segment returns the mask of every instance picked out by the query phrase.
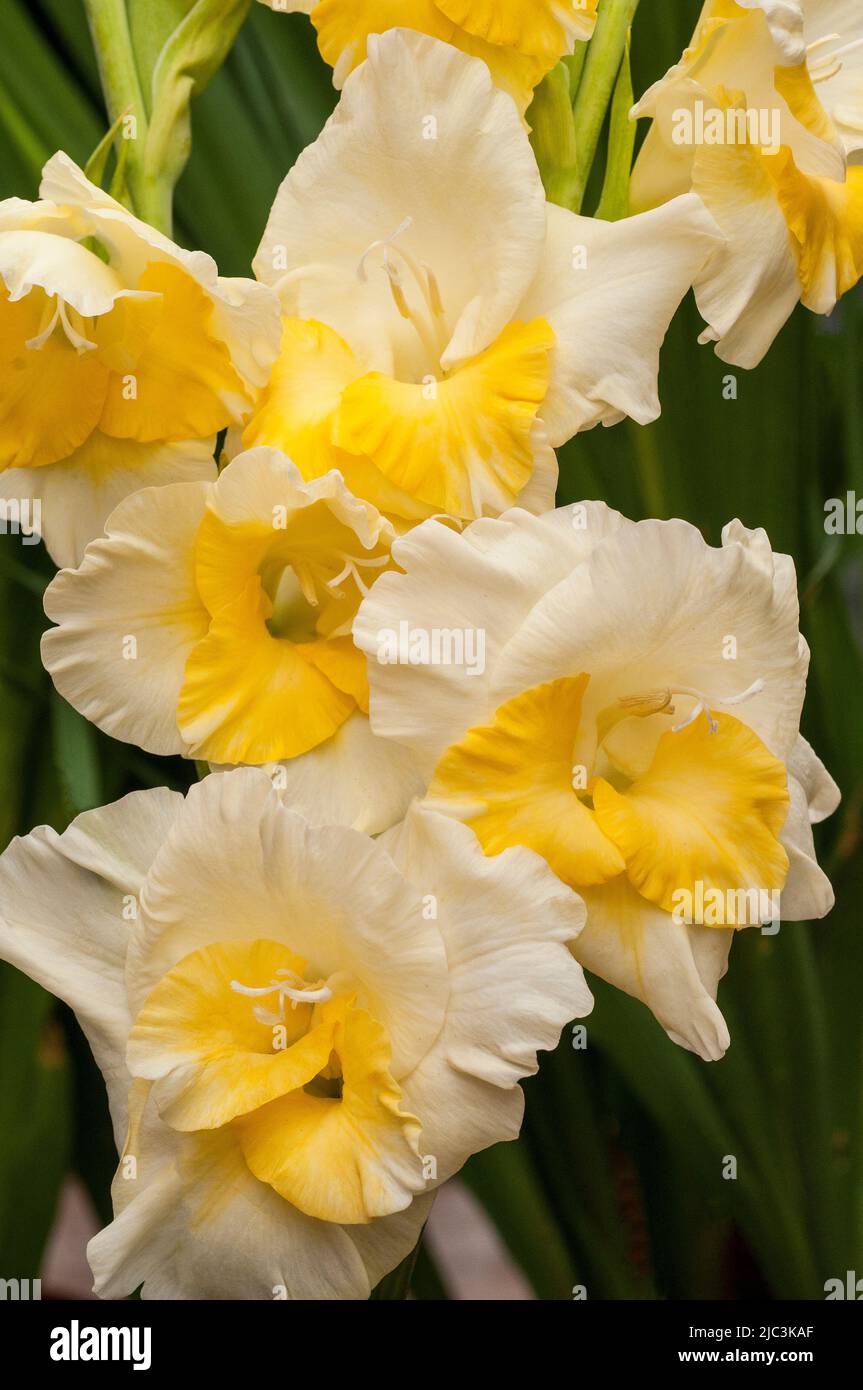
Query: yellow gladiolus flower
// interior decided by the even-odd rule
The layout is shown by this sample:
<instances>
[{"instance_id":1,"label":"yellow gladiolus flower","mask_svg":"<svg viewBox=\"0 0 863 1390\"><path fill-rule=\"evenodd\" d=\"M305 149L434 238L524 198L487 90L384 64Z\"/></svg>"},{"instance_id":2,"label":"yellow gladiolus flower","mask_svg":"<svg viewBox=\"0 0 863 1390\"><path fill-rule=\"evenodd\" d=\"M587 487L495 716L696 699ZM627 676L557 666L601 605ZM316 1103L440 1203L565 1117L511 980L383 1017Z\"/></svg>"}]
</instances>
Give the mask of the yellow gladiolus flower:
<instances>
[{"instance_id":1,"label":"yellow gladiolus flower","mask_svg":"<svg viewBox=\"0 0 863 1390\"><path fill-rule=\"evenodd\" d=\"M261 0L275 11L308 13L317 32L319 49L326 62L334 69L334 84L341 89L347 77L367 56L369 38L395 28L405 28L439 39L486 63L497 85L509 92L523 115L529 105L535 88L562 57L573 52L576 41L589 41L595 27L598 0L366 0L361 4L351 0Z\"/></svg>"},{"instance_id":2,"label":"yellow gladiolus flower","mask_svg":"<svg viewBox=\"0 0 863 1390\"><path fill-rule=\"evenodd\" d=\"M717 240L715 225L691 193L646 216L608 224L547 204L530 141L510 101L495 89L483 65L433 38L401 29L369 40L369 59L348 79L338 109L318 140L303 153L279 190L254 264L256 275L279 293L284 317L281 357L242 434L243 446L267 445L285 450L308 479L336 467L354 491L403 524L440 512L464 520L497 513L516 503L539 513L553 504L557 475L555 449L581 430L631 417L644 424L658 415L657 380L659 353L670 319Z\"/></svg>"},{"instance_id":3,"label":"yellow gladiolus flower","mask_svg":"<svg viewBox=\"0 0 863 1390\"><path fill-rule=\"evenodd\" d=\"M371 504L355 499L334 471L307 484L286 457L263 447L237 456L214 482L182 483L141 490L121 504L108 519L106 536L89 544L80 568L61 571L45 593L46 612L58 625L43 638L43 661L66 699L107 733L158 754L179 754L224 765L290 762L282 786L314 776L321 795L320 809L375 833L398 820L417 785L411 762L405 753L376 745L368 731L366 661L351 639L351 626L361 598L389 563L394 530ZM324 751L315 771L303 756L313 751Z\"/></svg>"},{"instance_id":4,"label":"yellow gladiolus flower","mask_svg":"<svg viewBox=\"0 0 863 1390\"><path fill-rule=\"evenodd\" d=\"M43 534L52 556L61 565L76 564L116 504L139 486L216 477L213 451L216 433L248 415L255 390L265 382L279 344L278 306L268 289L250 280L220 278L209 255L187 252L139 220L85 178L67 156L58 154L44 167L40 202L7 199L0 207L0 497L40 499Z\"/></svg>"},{"instance_id":5,"label":"yellow gladiolus flower","mask_svg":"<svg viewBox=\"0 0 863 1390\"><path fill-rule=\"evenodd\" d=\"M537 1069L537 1049L553 1049L566 1022L589 1012L593 999L567 946L583 926L584 906L529 850L514 850L492 865L465 826L416 808L384 847L350 828L312 825L282 801L264 771L249 768L209 776L184 798L164 789L134 793L114 805L80 815L62 836L45 827L14 843L0 859L0 954L64 999L75 1010L105 1077L120 1160L113 1188L114 1220L87 1247L98 1295L121 1299L141 1286L144 1299L360 1299L416 1245L436 1188L474 1152L518 1135L524 1106L519 1080Z\"/></svg>"},{"instance_id":6,"label":"yellow gladiolus flower","mask_svg":"<svg viewBox=\"0 0 863 1390\"><path fill-rule=\"evenodd\" d=\"M633 174L633 206L648 209L694 188L714 216L726 239L696 278L696 299L708 326L700 341L715 341L722 360L747 368L758 364L798 301L816 313L827 314L863 274L863 173L858 160L863 144L863 10L847 0L707 0L694 39L679 63L648 91L632 113L653 121Z\"/></svg>"},{"instance_id":7,"label":"yellow gladiolus flower","mask_svg":"<svg viewBox=\"0 0 863 1390\"><path fill-rule=\"evenodd\" d=\"M573 949L583 965L647 1003L673 1039L711 1060L723 1055L729 1034L714 1000L735 928L823 916L833 904L831 886L816 863L811 826L836 808L838 790L799 732L809 653L799 631L795 575L790 559L773 554L765 534L730 523L717 550L684 521L632 523L599 503L582 503L536 518L521 510L476 522L460 534L429 520L395 543L398 570L383 576L361 608L353 631L369 658L372 728L413 751L427 784L426 805L467 822L490 857L522 844L542 855L556 874L586 899L589 923ZM444 630L449 634L445 651L421 640ZM452 644L455 614L463 628L460 648ZM482 653L482 662L459 659L467 651Z\"/></svg>"}]
</instances>

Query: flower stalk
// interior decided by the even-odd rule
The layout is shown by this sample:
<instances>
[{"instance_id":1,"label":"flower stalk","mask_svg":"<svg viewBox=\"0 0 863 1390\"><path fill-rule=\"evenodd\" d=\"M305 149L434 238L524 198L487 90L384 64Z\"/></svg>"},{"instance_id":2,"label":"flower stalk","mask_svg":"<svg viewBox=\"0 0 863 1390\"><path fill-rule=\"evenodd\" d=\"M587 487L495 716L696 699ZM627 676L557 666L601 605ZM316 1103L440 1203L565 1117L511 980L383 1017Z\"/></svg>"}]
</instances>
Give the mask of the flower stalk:
<instances>
[{"instance_id":1,"label":"flower stalk","mask_svg":"<svg viewBox=\"0 0 863 1390\"><path fill-rule=\"evenodd\" d=\"M138 215L169 235L171 226L171 189L159 186L158 181L145 178L144 159L148 128L147 111L137 66L125 0L85 0L85 6L99 66L100 77L111 126L127 124L121 135L128 143L125 165L126 201Z\"/></svg>"},{"instance_id":2,"label":"flower stalk","mask_svg":"<svg viewBox=\"0 0 863 1390\"><path fill-rule=\"evenodd\" d=\"M626 52L630 30L639 0L605 0L599 11L595 33L589 45L574 110L574 125L577 159L573 209L580 211L598 147L599 139Z\"/></svg>"},{"instance_id":3,"label":"flower stalk","mask_svg":"<svg viewBox=\"0 0 863 1390\"><path fill-rule=\"evenodd\" d=\"M173 191L185 167L191 149L190 104L223 63L246 16L252 0L196 0L175 27L161 25L152 17L133 30L124 0L84 0L97 56L110 124L120 123L119 137L128 143L123 190L126 202L137 215L169 236L172 232Z\"/></svg>"}]
</instances>

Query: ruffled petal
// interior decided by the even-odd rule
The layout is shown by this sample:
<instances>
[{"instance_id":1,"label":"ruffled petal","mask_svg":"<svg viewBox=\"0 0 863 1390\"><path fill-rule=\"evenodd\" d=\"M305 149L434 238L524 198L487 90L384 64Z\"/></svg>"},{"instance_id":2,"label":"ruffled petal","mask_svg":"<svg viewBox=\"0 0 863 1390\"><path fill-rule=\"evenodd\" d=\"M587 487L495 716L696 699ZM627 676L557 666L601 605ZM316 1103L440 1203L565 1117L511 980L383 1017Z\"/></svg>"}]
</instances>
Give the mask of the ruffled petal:
<instances>
[{"instance_id":1,"label":"ruffled petal","mask_svg":"<svg viewBox=\"0 0 863 1390\"><path fill-rule=\"evenodd\" d=\"M126 950L140 892L148 870L182 806L182 797L163 788L134 792L114 804L78 816L61 836L47 825L13 841L0 859L0 955L74 1008L106 1081L117 1143L122 1143L126 1121L126 1099L130 1080L126 1065L126 1040L131 1022L124 977Z\"/></svg>"},{"instance_id":2,"label":"ruffled petal","mask_svg":"<svg viewBox=\"0 0 863 1390\"><path fill-rule=\"evenodd\" d=\"M175 754L185 750L177 722L177 703L189 654L208 631L208 614L198 595L194 577L194 540L203 515L211 483L199 482L144 489L127 498L109 517L106 537L92 542L79 569L60 571L45 593L45 612L58 626L45 633L42 643L42 660L64 698L106 733L156 753Z\"/></svg>"}]
</instances>

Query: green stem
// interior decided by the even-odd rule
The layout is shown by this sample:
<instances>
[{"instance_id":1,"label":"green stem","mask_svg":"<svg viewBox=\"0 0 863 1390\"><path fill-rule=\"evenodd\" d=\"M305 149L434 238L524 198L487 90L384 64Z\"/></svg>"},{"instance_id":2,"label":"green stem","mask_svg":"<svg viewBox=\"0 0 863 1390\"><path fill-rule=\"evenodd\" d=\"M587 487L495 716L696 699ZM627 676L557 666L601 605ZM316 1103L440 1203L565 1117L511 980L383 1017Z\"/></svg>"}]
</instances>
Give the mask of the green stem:
<instances>
[{"instance_id":1,"label":"green stem","mask_svg":"<svg viewBox=\"0 0 863 1390\"><path fill-rule=\"evenodd\" d=\"M129 27L125 0L84 0L89 24L98 61L101 80L111 123L127 112L135 116L142 134L146 133L146 109L140 84Z\"/></svg>"},{"instance_id":2,"label":"green stem","mask_svg":"<svg viewBox=\"0 0 863 1390\"><path fill-rule=\"evenodd\" d=\"M148 129L147 109L141 84L124 0L84 0L98 63L110 124L127 116L135 118L134 138L128 141L125 175L134 213L170 236L172 221L172 188L164 179L148 176L144 166Z\"/></svg>"},{"instance_id":3,"label":"green stem","mask_svg":"<svg viewBox=\"0 0 863 1390\"><path fill-rule=\"evenodd\" d=\"M575 52L562 60L569 74L571 103L574 109L579 92L588 50L588 42L576 42Z\"/></svg>"},{"instance_id":4,"label":"green stem","mask_svg":"<svg viewBox=\"0 0 863 1390\"><path fill-rule=\"evenodd\" d=\"M639 0L605 0L600 8L595 32L589 47L574 112L576 143L578 152L576 210L580 209L595 158L600 136L625 51L629 33Z\"/></svg>"},{"instance_id":5,"label":"green stem","mask_svg":"<svg viewBox=\"0 0 863 1390\"><path fill-rule=\"evenodd\" d=\"M656 425L643 426L629 420L626 424L632 442L639 471L639 484L647 516L664 519L669 515L669 506L666 496L666 475L660 454Z\"/></svg>"}]
</instances>

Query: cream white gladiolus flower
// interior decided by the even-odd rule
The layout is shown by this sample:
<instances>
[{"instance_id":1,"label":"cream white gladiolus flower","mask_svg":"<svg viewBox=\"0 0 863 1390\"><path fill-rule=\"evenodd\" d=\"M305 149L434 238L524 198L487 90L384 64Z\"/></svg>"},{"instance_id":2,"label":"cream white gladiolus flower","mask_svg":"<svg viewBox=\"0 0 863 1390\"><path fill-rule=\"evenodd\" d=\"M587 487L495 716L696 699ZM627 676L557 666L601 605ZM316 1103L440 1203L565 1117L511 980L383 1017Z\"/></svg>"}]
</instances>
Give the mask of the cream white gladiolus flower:
<instances>
[{"instance_id":1,"label":"cream white gladiolus flower","mask_svg":"<svg viewBox=\"0 0 863 1390\"><path fill-rule=\"evenodd\" d=\"M498 85L510 93L522 113L526 112L536 86L564 55L573 52L576 41L589 41L595 26L598 0L362 0L262 0L269 8L282 12L299 12L310 15L318 35L318 45L323 58L334 70L334 83L340 89L349 73L366 58L370 36L398 26L414 30L445 42L486 63Z\"/></svg>"},{"instance_id":2,"label":"cream white gladiolus flower","mask_svg":"<svg viewBox=\"0 0 863 1390\"><path fill-rule=\"evenodd\" d=\"M308 479L336 467L356 494L366 497L387 515L411 521L438 512L469 520L519 504L537 513L552 505L558 470L553 450L579 431L630 417L644 424L658 416L658 354L670 319L716 241L714 224L692 193L646 215L609 225L547 204L530 141L509 99L494 88L485 65L432 38L402 29L369 40L369 58L348 80L339 106L319 139L303 153L279 190L254 264L257 277L278 291L284 316L281 357L243 435L244 446L271 445L287 452Z\"/></svg>"},{"instance_id":3,"label":"cream white gladiolus flower","mask_svg":"<svg viewBox=\"0 0 863 1390\"><path fill-rule=\"evenodd\" d=\"M696 278L696 299L709 326L700 341L715 341L721 358L744 368L757 365L799 300L816 313L827 314L863 274L863 170L858 162L863 143L863 6L848 0L707 0L691 45L678 64L647 92L632 114L654 118L632 178L633 207L651 208L694 188L714 216L727 240Z\"/></svg>"},{"instance_id":4,"label":"cream white gladiolus flower","mask_svg":"<svg viewBox=\"0 0 863 1390\"><path fill-rule=\"evenodd\" d=\"M394 529L369 503L353 498L336 472L305 483L292 463L276 451L260 448L238 455L214 482L180 483L142 490L122 503L108 519L106 536L91 543L78 570L62 570L45 593L46 612L58 625L43 636L43 660L63 697L107 733L157 754L180 754L222 765L298 760L282 773L285 790L317 789L323 819L332 814L374 833L398 820L418 786L410 757L373 739L368 731L366 660L351 638L351 626L361 598L388 563ZM324 756L312 767L302 758L314 749Z\"/></svg>"},{"instance_id":5,"label":"cream white gladiolus flower","mask_svg":"<svg viewBox=\"0 0 863 1390\"><path fill-rule=\"evenodd\" d=\"M771 920L822 917L832 905L832 890L815 860L811 824L833 811L839 796L833 783L799 732L809 652L799 632L795 574L790 558L773 554L766 535L733 522L724 530L722 548L711 548L693 526L681 521L632 523L600 503L585 503L536 518L520 510L472 524L462 535L431 520L395 543L394 558L404 572L384 575L360 609L354 636L369 656L372 729L407 745L423 764L429 806L466 821L491 857L518 843L535 849L588 903L588 925L573 949L582 964L648 1004L672 1038L710 1060L722 1055L730 1039L715 1000L734 929ZM467 669L453 643L454 632L483 634L484 670Z\"/></svg>"},{"instance_id":6,"label":"cream white gladiolus flower","mask_svg":"<svg viewBox=\"0 0 863 1390\"><path fill-rule=\"evenodd\" d=\"M222 279L208 254L185 251L135 217L89 181L66 155L57 153L45 166L38 203L7 198L0 206L0 496L40 499L45 542L58 565L76 564L118 501L142 485L215 478L213 451L217 431L247 416L255 390L266 381L279 341L278 308L269 290L249 279Z\"/></svg>"},{"instance_id":7,"label":"cream white gladiolus flower","mask_svg":"<svg viewBox=\"0 0 863 1390\"><path fill-rule=\"evenodd\" d=\"M114 805L81 815L62 836L45 827L12 844L0 860L0 953L74 1008L105 1077L121 1160L113 1189L115 1219L87 1248L97 1294L122 1298L142 1285L146 1299L360 1299L416 1245L435 1188L479 1148L517 1136L524 1106L518 1080L537 1069L536 1050L555 1046L564 1023L589 1011L593 1000L566 945L582 928L584 905L528 850L516 849L491 864L463 825L417 809L385 848L348 827L314 827L285 807L264 771L249 768L208 777L185 798L165 790L134 793Z\"/></svg>"}]
</instances>

